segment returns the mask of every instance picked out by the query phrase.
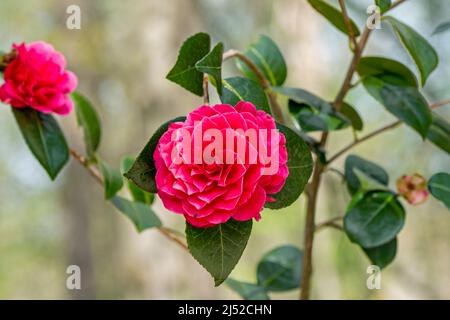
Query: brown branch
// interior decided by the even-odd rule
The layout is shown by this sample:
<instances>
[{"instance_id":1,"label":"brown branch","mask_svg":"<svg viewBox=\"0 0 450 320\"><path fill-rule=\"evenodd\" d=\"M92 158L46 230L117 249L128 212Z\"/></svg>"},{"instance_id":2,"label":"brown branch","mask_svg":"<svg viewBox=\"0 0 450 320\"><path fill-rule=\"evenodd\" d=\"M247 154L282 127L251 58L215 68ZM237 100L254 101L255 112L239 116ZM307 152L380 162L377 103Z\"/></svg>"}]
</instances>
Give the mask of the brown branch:
<instances>
[{"instance_id":1,"label":"brown branch","mask_svg":"<svg viewBox=\"0 0 450 320\"><path fill-rule=\"evenodd\" d=\"M360 138L349 144L334 155L327 160L327 164L331 163L351 149L357 145L378 135L382 133L395 128L399 126L404 122L401 121L396 121L388 125L382 127ZM435 109L445 105L450 104L450 99L446 99L432 104L430 106L431 109Z\"/></svg>"},{"instance_id":2,"label":"brown branch","mask_svg":"<svg viewBox=\"0 0 450 320\"><path fill-rule=\"evenodd\" d=\"M236 57L248 66L251 71L255 74L260 84L263 88L267 94L270 104L273 115L276 121L284 125L284 120L281 108L278 103L276 94L271 88L270 82L266 79L265 75L261 72L258 66L251 60L246 56L237 50L231 49L223 53L223 59L224 61L231 58Z\"/></svg>"},{"instance_id":3,"label":"brown branch","mask_svg":"<svg viewBox=\"0 0 450 320\"><path fill-rule=\"evenodd\" d=\"M319 160L316 160L310 189L311 191L308 200L305 229L304 251L303 266L302 289L299 297L303 300L309 299L310 295L312 268L312 252L315 228L315 217L317 197L318 192L324 167ZM341 87L337 95L333 104L334 108L339 111L342 105L344 99L348 91L350 90L352 78L361 57L362 53L370 34L371 30L366 27L361 35L359 42L355 49L353 57ZM328 138L328 132L323 132L320 142L321 147L325 146Z\"/></svg>"},{"instance_id":4,"label":"brown branch","mask_svg":"<svg viewBox=\"0 0 450 320\"><path fill-rule=\"evenodd\" d=\"M348 145L331 157L330 158L327 162L328 164L334 161L338 158L357 145L382 133L389 130L393 129L399 126L402 122L400 121L396 121L388 125L382 127L356 140Z\"/></svg>"},{"instance_id":5,"label":"brown branch","mask_svg":"<svg viewBox=\"0 0 450 320\"><path fill-rule=\"evenodd\" d=\"M350 40L353 45L353 48L356 49L358 45L354 32L351 21L348 14L344 0L339 0L339 5L340 5L346 27L348 29L349 35Z\"/></svg>"},{"instance_id":6,"label":"brown branch","mask_svg":"<svg viewBox=\"0 0 450 320\"><path fill-rule=\"evenodd\" d=\"M331 227L342 230L342 226L336 223L338 221L342 220L343 218L343 216L339 216L335 217L317 224L315 227L315 230L316 232L321 229L327 227Z\"/></svg>"},{"instance_id":7,"label":"brown branch","mask_svg":"<svg viewBox=\"0 0 450 320\"><path fill-rule=\"evenodd\" d=\"M89 173L96 181L102 185L105 184L101 175L95 168L90 165L88 159L81 155L76 151L72 149L69 149L70 153L72 157L78 161Z\"/></svg>"},{"instance_id":8,"label":"brown branch","mask_svg":"<svg viewBox=\"0 0 450 320\"><path fill-rule=\"evenodd\" d=\"M399 5L406 1L407 0L399 0L397 1L391 5L391 6L386 12L393 9Z\"/></svg>"},{"instance_id":9,"label":"brown branch","mask_svg":"<svg viewBox=\"0 0 450 320\"><path fill-rule=\"evenodd\" d=\"M300 299L309 299L310 295L312 268L312 251L314 238L315 224L315 217L317 196L321 180L321 176L324 170L324 167L317 158L314 167L313 175L308 194L308 200L306 217L303 264L302 287L300 294ZM352 79L362 55L364 49L371 33L371 29L366 26L361 35L354 51L353 57L349 66L343 82L339 91L334 101L333 106L337 112L341 109L345 96L352 87ZM320 141L320 146L325 147L328 137L328 132L323 132ZM394 3L388 11L396 7L406 0L399 0Z\"/></svg>"},{"instance_id":10,"label":"brown branch","mask_svg":"<svg viewBox=\"0 0 450 320\"><path fill-rule=\"evenodd\" d=\"M183 249L188 250L188 248L186 244L174 235L174 232L170 229L164 227L160 227L158 230L165 236L172 241L176 242L179 246L180 245Z\"/></svg>"},{"instance_id":11,"label":"brown branch","mask_svg":"<svg viewBox=\"0 0 450 320\"><path fill-rule=\"evenodd\" d=\"M69 150L71 156L81 164L99 184L104 185L104 182L102 177L98 171L93 167L89 163L88 159L81 155L76 151L72 149ZM184 249L187 250L188 248L187 247L182 241L172 234L173 232L169 229L164 227L160 227L156 229L163 235L170 240L176 243Z\"/></svg>"}]
</instances>

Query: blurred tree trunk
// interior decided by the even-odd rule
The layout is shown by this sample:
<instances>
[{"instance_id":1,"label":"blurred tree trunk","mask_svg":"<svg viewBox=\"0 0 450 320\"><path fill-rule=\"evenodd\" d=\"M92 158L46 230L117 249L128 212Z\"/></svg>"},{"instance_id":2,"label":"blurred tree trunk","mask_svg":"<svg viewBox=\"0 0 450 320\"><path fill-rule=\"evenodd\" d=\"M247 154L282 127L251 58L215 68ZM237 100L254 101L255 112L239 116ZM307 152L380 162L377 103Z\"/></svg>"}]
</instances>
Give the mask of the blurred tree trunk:
<instances>
[{"instance_id":1,"label":"blurred tree trunk","mask_svg":"<svg viewBox=\"0 0 450 320\"><path fill-rule=\"evenodd\" d=\"M66 238L67 266L72 265L76 265L80 267L81 271L81 290L67 290L71 299L95 299L95 290L92 258L90 237L89 233L90 225L89 221L90 211L88 195L85 184L86 184L85 173L81 167L76 167L77 163L72 163L67 169L66 177L66 182L64 186L64 196L66 220ZM89 184L88 188L92 188Z\"/></svg>"}]
</instances>

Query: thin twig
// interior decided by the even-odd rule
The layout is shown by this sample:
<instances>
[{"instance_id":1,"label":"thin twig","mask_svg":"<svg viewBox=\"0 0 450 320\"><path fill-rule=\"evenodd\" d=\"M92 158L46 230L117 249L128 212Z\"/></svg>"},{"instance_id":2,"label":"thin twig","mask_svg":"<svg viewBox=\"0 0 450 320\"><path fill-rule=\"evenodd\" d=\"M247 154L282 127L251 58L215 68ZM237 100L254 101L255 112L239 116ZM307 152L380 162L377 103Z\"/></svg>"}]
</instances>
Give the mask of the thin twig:
<instances>
[{"instance_id":1,"label":"thin twig","mask_svg":"<svg viewBox=\"0 0 450 320\"><path fill-rule=\"evenodd\" d=\"M336 153L336 154L329 158L327 164L331 163L351 149L357 145L382 133L395 128L399 126L404 122L401 121L396 121L392 123L382 127L360 138L349 144L345 147ZM435 109L445 105L450 104L450 99L446 99L432 104L430 106L431 109Z\"/></svg>"},{"instance_id":2,"label":"thin twig","mask_svg":"<svg viewBox=\"0 0 450 320\"><path fill-rule=\"evenodd\" d=\"M70 151L71 156L75 159L89 172L92 177L94 177L97 182L103 186L104 182L102 177L98 171L93 167L92 167L87 159L76 151L72 149L68 150ZM160 227L156 229L167 238L172 241L176 243L186 250L188 249L186 245L179 239L175 236L172 233L171 229L169 229L164 227Z\"/></svg>"},{"instance_id":3,"label":"thin twig","mask_svg":"<svg viewBox=\"0 0 450 320\"><path fill-rule=\"evenodd\" d=\"M162 227L161 226L158 230L165 236L172 241L176 242L179 245L186 250L188 250L188 248L186 244L174 235L170 229Z\"/></svg>"},{"instance_id":4,"label":"thin twig","mask_svg":"<svg viewBox=\"0 0 450 320\"><path fill-rule=\"evenodd\" d=\"M354 32L351 21L348 15L348 12L347 12L344 0L339 0L339 5L340 5L344 20L344 22L347 28L349 33L349 37L354 49L356 49L358 45Z\"/></svg>"},{"instance_id":5,"label":"thin twig","mask_svg":"<svg viewBox=\"0 0 450 320\"><path fill-rule=\"evenodd\" d=\"M90 165L88 159L81 155L76 151L72 149L69 149L70 153L72 157L78 161L85 169L87 169L91 176L95 178L97 182L103 185L104 183L103 179L101 175L95 168Z\"/></svg>"},{"instance_id":6,"label":"thin twig","mask_svg":"<svg viewBox=\"0 0 450 320\"><path fill-rule=\"evenodd\" d=\"M393 9L399 5L406 1L407 0L399 0L397 1L391 5L391 7L387 10L391 10Z\"/></svg>"},{"instance_id":7,"label":"thin twig","mask_svg":"<svg viewBox=\"0 0 450 320\"><path fill-rule=\"evenodd\" d=\"M270 82L266 79L265 75L261 72L258 66L249 58L239 51L234 49L230 49L223 54L223 59L224 61L231 58L236 57L248 66L250 70L254 73L258 80L258 81L263 88L267 94L270 102L271 110L276 121L284 125L284 120L281 108L278 103L276 93L272 90Z\"/></svg>"},{"instance_id":8,"label":"thin twig","mask_svg":"<svg viewBox=\"0 0 450 320\"><path fill-rule=\"evenodd\" d=\"M342 230L342 226L336 223L338 221L342 220L343 218L344 217L340 215L340 216L335 217L317 224L315 227L315 231L317 231L325 227L333 227Z\"/></svg>"}]
</instances>

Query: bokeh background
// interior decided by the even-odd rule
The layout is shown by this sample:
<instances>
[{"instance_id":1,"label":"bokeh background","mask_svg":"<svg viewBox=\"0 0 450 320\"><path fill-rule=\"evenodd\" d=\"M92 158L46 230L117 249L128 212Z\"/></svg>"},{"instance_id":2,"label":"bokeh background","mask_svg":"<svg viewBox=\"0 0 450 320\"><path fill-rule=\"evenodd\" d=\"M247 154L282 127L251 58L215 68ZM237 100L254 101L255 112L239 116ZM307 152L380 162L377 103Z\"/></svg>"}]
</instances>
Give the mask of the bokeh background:
<instances>
[{"instance_id":1,"label":"bokeh background","mask_svg":"<svg viewBox=\"0 0 450 320\"><path fill-rule=\"evenodd\" d=\"M109 0L30 0L26 1L2 0L0 4L0 48L6 52L13 42L43 40L51 43L66 55L70 68L80 79L79 89L96 104L103 124L103 139L100 151L101 157L117 168L123 155L136 155L161 122L185 114L201 103L201 99L164 79L176 58L177 49L185 38L198 31L208 31L215 41L224 41L226 48L243 49L261 34L268 34L279 44L289 67L287 84L307 89L331 100L336 94L350 59L347 39L310 8L306 0L137 0L131 1ZM138 235L131 223L103 199L102 191L78 164L72 160L55 182L51 182L25 145L8 106L0 105L0 299L63 299L86 298L109 299L224 299L239 297L226 286L214 288L211 278L201 266L177 246L150 229ZM396 261L382 272L382 289L370 291L366 286L368 260L359 248L351 243L343 233L330 228L319 232L315 238L314 257L313 299L450 299L450 213L437 201L430 199L425 205L407 208L407 224L399 236L399 249ZM402 126L354 149L354 153L380 163L390 173L392 187L401 174L418 172L427 177L438 171L450 171L449 156L429 143L425 143L409 128ZM254 281L256 264L263 254L279 245L291 243L302 247L305 203L303 195L292 207L279 211L265 210L262 220L254 225L253 233L243 257L231 276L237 280ZM450 17L450 3L446 0L409 0L391 14L410 24L428 38L438 51L441 62L424 89L427 99L434 101L450 97L450 32L430 37L433 28ZM318 221L343 213L350 197L337 174L325 174L323 187L319 196ZM390 122L393 118L360 88L355 88L348 97L365 120L365 133ZM386 25L375 31L366 52L396 58L414 69L414 65ZM82 135L73 115L60 119L71 146L82 151ZM371 0L347 0L350 15L362 26L367 18L366 9ZM66 267L73 264L81 266L82 290L66 290ZM66 7L72 4L81 6L81 30L66 29ZM154 209L168 225L181 231L184 227L183 219L166 211L157 200ZM353 137L349 129L332 134L329 146L335 152ZM225 75L238 74L232 62L225 62ZM298 298L298 290L294 291L273 298ZM450 110L445 107L437 112L449 119ZM334 166L342 169L344 157Z\"/></svg>"}]
</instances>

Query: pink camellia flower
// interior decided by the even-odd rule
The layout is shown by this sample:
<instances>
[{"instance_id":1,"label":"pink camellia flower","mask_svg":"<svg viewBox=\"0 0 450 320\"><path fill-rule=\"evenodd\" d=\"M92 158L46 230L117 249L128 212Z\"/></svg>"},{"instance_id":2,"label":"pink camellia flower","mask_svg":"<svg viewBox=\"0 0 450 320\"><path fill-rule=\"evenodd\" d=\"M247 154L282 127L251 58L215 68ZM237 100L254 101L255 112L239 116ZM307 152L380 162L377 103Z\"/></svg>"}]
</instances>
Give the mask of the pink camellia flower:
<instances>
[{"instance_id":1,"label":"pink camellia flower","mask_svg":"<svg viewBox=\"0 0 450 320\"><path fill-rule=\"evenodd\" d=\"M404 175L397 180L397 189L400 195L402 195L409 203L413 205L417 205L422 203L426 201L426 200L429 195L427 188L427 183L426 179L422 176L417 173L409 176L408 175Z\"/></svg>"},{"instance_id":2,"label":"pink camellia flower","mask_svg":"<svg viewBox=\"0 0 450 320\"><path fill-rule=\"evenodd\" d=\"M13 47L15 57L7 66L4 72L4 83L0 88L0 100L16 108L30 107L45 113L53 113L64 115L70 113L73 108L73 104L68 94L75 90L77 83L77 78L72 72L65 70L66 66L66 61L64 56L50 45L44 42L35 42L28 44L14 44Z\"/></svg>"},{"instance_id":3,"label":"pink camellia flower","mask_svg":"<svg viewBox=\"0 0 450 320\"><path fill-rule=\"evenodd\" d=\"M209 106L201 106L190 113L185 121L171 123L167 132L162 135L154 153L158 194L166 208L178 214L183 214L188 222L195 227L208 227L224 223L231 218L240 221L245 221L254 218L259 221L261 212L266 201L275 201L270 195L280 192L288 176L286 141L284 135L277 131L274 119L264 111L257 110L253 104L241 101L234 107L224 104Z\"/></svg>"}]
</instances>

